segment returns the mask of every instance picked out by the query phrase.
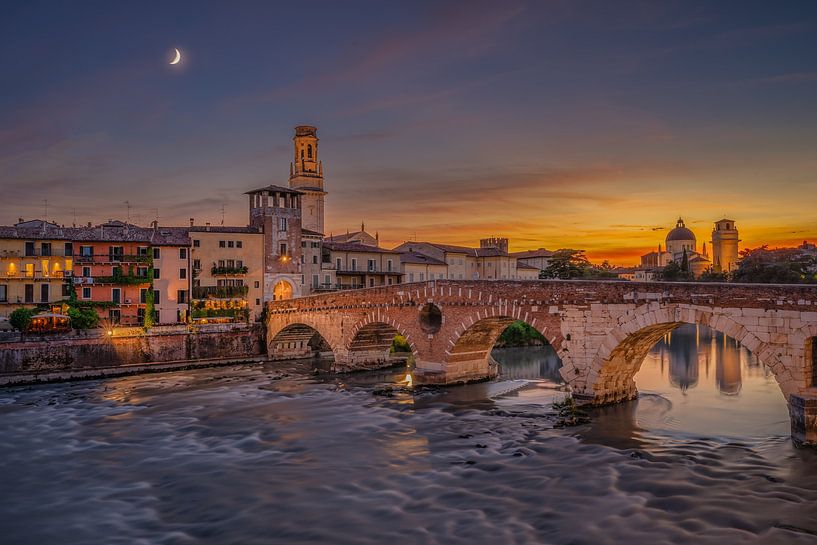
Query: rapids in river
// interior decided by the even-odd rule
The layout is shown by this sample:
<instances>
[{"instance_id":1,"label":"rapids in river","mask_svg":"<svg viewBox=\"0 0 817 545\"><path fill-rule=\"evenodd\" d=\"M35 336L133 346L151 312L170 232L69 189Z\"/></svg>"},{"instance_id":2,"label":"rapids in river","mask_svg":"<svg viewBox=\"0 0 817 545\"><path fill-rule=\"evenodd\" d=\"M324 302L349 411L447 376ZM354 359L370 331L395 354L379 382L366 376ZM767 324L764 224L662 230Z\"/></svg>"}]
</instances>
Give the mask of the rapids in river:
<instances>
[{"instance_id":1,"label":"rapids in river","mask_svg":"<svg viewBox=\"0 0 817 545\"><path fill-rule=\"evenodd\" d=\"M591 422L561 429L550 403L565 398L557 357L549 347L495 349L502 376L496 381L443 389L405 390L407 368L343 375L313 374L313 362L278 362L57 384L0 389L0 543L11 545L86 544L502 544L817 544L817 452L791 446L786 403L770 372L732 339L684 325L652 349L636 379L641 395L637 401L591 411Z\"/></svg>"}]
</instances>

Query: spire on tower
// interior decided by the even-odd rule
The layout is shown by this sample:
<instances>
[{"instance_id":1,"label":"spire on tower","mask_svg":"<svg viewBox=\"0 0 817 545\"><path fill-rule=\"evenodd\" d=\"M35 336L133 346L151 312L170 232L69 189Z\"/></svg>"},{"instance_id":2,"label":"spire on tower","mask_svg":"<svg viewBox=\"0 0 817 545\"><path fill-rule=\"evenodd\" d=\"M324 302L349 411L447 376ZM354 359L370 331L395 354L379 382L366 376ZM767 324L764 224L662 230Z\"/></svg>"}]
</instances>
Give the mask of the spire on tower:
<instances>
[{"instance_id":1,"label":"spire on tower","mask_svg":"<svg viewBox=\"0 0 817 545\"><path fill-rule=\"evenodd\" d=\"M361 226L361 232L365 231L365 222L362 221Z\"/></svg>"}]
</instances>

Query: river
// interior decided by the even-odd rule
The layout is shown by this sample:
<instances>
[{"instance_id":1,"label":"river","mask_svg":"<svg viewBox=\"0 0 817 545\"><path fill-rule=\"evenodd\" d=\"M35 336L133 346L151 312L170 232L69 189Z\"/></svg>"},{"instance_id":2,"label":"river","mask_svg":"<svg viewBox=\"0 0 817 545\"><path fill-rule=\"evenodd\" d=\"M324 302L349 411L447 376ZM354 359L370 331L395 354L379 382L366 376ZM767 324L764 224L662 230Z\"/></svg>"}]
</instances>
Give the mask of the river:
<instances>
[{"instance_id":1,"label":"river","mask_svg":"<svg viewBox=\"0 0 817 545\"><path fill-rule=\"evenodd\" d=\"M591 423L557 430L550 401L565 397L558 373L559 361L548 346L494 350L503 372L500 380L435 391L383 391L385 384L400 385L406 368L339 376L312 375L310 362L227 367L40 386L8 388L0 391L0 543L12 545L83 544L534 544L812 544L817 543L817 453L791 446L786 405L772 375L753 356L729 338L684 325L652 350L636 378L641 395L637 401L593 411Z\"/></svg>"}]
</instances>

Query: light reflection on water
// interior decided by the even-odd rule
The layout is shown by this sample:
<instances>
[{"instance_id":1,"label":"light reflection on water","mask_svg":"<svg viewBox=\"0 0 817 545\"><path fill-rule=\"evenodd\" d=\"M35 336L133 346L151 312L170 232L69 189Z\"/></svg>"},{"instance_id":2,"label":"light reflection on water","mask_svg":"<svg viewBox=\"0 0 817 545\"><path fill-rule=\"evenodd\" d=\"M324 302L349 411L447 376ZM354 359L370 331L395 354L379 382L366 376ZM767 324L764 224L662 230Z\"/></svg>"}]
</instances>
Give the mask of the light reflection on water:
<instances>
[{"instance_id":1,"label":"light reflection on water","mask_svg":"<svg viewBox=\"0 0 817 545\"><path fill-rule=\"evenodd\" d=\"M654 349L636 378L642 398L595 412L592 424L554 431L546 402L561 396L558 360L550 347L494 350L493 356L501 363L501 380L435 391L374 395L375 388L406 383L406 367L350 375L313 377L308 363L282 362L0 390L0 542L19 544L313 544L564 544L664 543L689 544L813 544L817 527L817 455L790 447L783 398L767 370L731 341L683 328Z\"/></svg>"}]
</instances>

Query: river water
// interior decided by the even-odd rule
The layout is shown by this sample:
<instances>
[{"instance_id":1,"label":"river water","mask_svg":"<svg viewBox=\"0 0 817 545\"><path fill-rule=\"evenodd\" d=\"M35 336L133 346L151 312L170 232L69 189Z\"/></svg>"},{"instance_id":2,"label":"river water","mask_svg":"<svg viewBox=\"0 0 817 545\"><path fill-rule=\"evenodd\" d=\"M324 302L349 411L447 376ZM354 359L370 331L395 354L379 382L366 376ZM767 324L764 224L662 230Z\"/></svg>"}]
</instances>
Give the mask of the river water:
<instances>
[{"instance_id":1,"label":"river water","mask_svg":"<svg viewBox=\"0 0 817 545\"><path fill-rule=\"evenodd\" d=\"M817 544L817 453L792 447L785 401L768 371L733 340L685 325L655 347L636 378L642 396L637 401L592 412L591 423L557 430L549 402L564 397L555 354L547 347L495 350L502 372L501 380L436 391L384 393L383 386L405 380L406 368L336 377L311 374L309 362L219 368L43 386L9 388L0 392L0 544L470 544L744 544Z\"/></svg>"}]
</instances>

